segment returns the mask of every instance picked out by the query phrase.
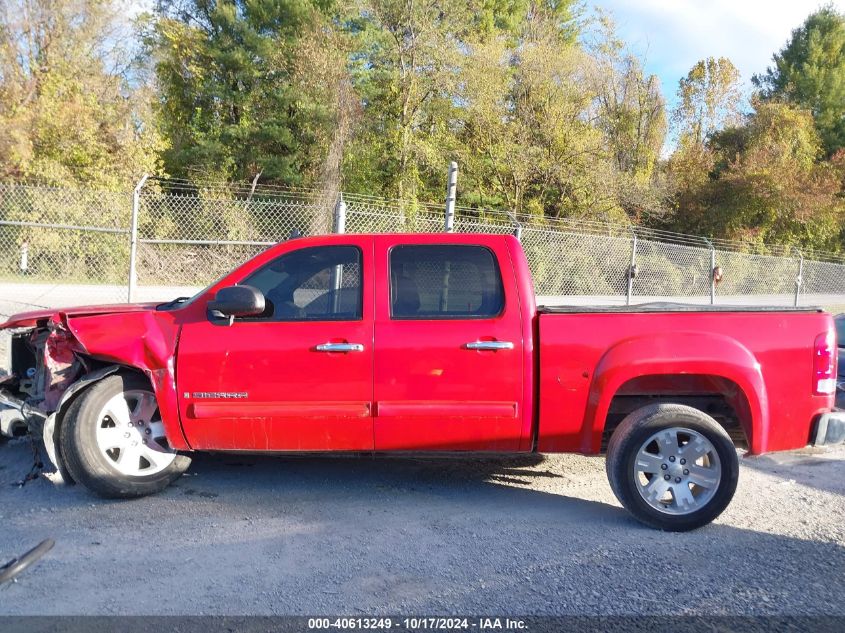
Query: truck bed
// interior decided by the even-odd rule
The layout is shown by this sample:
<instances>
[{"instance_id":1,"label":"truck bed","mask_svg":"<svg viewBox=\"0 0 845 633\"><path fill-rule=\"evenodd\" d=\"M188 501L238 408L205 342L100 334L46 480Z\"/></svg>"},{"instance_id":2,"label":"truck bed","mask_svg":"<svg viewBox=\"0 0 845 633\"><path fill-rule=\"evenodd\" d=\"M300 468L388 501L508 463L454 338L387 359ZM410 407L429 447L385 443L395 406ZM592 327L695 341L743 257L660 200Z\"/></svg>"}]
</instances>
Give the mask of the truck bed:
<instances>
[{"instance_id":1,"label":"truck bed","mask_svg":"<svg viewBox=\"0 0 845 633\"><path fill-rule=\"evenodd\" d=\"M714 414L729 415L745 435L752 453L800 448L810 441L813 421L831 406L830 396L813 394L814 341L829 328L830 317L818 308L719 306L701 306L665 303L652 303L633 306L603 307L545 307L538 310L539 390L540 418L538 444L540 452L577 451L591 454L600 451L605 436L630 407L663 399L684 403L694 396L695 404Z\"/></svg>"},{"instance_id":2,"label":"truck bed","mask_svg":"<svg viewBox=\"0 0 845 633\"><path fill-rule=\"evenodd\" d=\"M537 310L539 314L606 313L653 313L688 312L745 313L772 312L823 312L822 307L806 306L748 306L726 305L702 305L667 302L651 302L642 304L618 306L585 306L574 305L538 306Z\"/></svg>"}]
</instances>

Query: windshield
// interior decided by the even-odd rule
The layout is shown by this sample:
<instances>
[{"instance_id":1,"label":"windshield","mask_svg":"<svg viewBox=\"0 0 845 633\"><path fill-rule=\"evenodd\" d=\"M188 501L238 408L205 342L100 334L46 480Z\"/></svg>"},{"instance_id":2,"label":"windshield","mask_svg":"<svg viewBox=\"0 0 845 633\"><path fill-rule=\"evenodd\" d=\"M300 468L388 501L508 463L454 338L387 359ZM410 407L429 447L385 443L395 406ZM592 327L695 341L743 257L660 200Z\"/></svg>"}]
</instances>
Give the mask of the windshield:
<instances>
[{"instance_id":1,"label":"windshield","mask_svg":"<svg viewBox=\"0 0 845 633\"><path fill-rule=\"evenodd\" d=\"M160 304L156 306L156 310L161 311L167 311L183 307L191 303L208 291L212 287L218 283L224 278L230 274L228 272L218 278L210 284L200 290L192 296L188 297L182 296Z\"/></svg>"},{"instance_id":2,"label":"windshield","mask_svg":"<svg viewBox=\"0 0 845 633\"><path fill-rule=\"evenodd\" d=\"M223 279L234 271L228 271L208 285L200 290L192 296L188 297L184 296L175 298L169 301L160 304L156 306L156 310L161 311L166 311L184 307L192 303L201 296L205 294L208 290L219 283ZM294 236L292 235L289 240L299 236Z\"/></svg>"}]
</instances>

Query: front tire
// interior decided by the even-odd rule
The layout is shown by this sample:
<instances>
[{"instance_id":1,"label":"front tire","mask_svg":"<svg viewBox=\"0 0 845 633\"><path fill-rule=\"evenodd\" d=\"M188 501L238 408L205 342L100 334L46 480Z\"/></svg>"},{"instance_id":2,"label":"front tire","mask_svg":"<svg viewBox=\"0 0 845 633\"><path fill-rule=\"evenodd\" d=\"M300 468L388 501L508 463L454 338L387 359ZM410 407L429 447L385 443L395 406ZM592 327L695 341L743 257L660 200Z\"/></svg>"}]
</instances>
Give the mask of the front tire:
<instances>
[{"instance_id":1,"label":"front tire","mask_svg":"<svg viewBox=\"0 0 845 633\"><path fill-rule=\"evenodd\" d=\"M611 488L619 501L637 520L649 526L668 531L688 531L704 526L720 515L732 500L737 485L739 466L736 450L726 430L711 417L699 410L688 406L673 404L658 404L644 407L629 414L614 431L608 447L606 469Z\"/></svg>"},{"instance_id":2,"label":"front tire","mask_svg":"<svg viewBox=\"0 0 845 633\"><path fill-rule=\"evenodd\" d=\"M178 454L167 443L155 396L148 381L138 374L116 374L106 377L87 389L74 400L65 415L60 431L61 451L68 471L72 478L99 496L110 498L134 498L156 493L164 489L184 473L190 464L190 458Z\"/></svg>"}]
</instances>

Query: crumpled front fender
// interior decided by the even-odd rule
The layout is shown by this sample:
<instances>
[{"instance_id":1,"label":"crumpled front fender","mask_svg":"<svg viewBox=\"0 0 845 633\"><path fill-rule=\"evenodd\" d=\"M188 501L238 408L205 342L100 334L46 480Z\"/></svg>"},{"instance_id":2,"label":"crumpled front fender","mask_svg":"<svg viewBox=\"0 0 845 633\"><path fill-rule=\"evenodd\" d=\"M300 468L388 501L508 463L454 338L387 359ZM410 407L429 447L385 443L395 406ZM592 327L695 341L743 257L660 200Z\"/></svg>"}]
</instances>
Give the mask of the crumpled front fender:
<instances>
[{"instance_id":1,"label":"crumpled front fender","mask_svg":"<svg viewBox=\"0 0 845 633\"><path fill-rule=\"evenodd\" d=\"M179 415L175 379L175 357L180 325L174 321L173 313L150 310L134 312L75 317L66 315L66 324L81 348L79 351L97 359L138 369L148 376L156 396L168 443L177 450L191 450L182 432Z\"/></svg>"}]
</instances>

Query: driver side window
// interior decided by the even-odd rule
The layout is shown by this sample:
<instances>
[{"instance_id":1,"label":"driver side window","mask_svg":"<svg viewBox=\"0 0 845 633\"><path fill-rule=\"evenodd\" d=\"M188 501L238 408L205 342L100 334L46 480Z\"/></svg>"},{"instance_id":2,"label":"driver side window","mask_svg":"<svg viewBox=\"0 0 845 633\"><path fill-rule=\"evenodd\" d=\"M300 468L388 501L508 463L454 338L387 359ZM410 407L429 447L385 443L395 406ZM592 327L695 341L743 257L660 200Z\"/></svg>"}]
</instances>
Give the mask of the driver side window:
<instances>
[{"instance_id":1,"label":"driver side window","mask_svg":"<svg viewBox=\"0 0 845 633\"><path fill-rule=\"evenodd\" d=\"M305 248L290 252L271 261L244 279L240 284L254 286L265 296L266 309L260 316L237 319L245 321L299 321L360 320L362 316L362 257L360 249L354 246L323 246Z\"/></svg>"}]
</instances>

